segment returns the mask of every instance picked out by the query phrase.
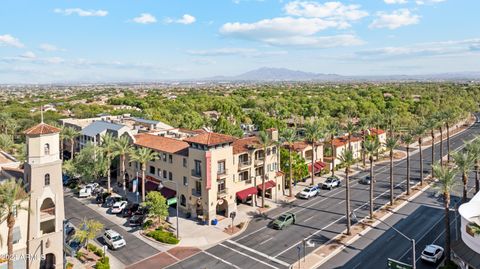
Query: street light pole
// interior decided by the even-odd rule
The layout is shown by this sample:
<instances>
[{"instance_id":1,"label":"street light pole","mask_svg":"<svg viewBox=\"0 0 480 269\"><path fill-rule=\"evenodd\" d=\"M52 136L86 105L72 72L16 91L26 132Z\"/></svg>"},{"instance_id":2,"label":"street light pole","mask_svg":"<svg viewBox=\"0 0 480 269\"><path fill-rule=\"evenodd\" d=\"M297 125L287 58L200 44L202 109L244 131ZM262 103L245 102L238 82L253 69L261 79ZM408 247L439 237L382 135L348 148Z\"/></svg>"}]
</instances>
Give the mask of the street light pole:
<instances>
[{"instance_id":1,"label":"street light pole","mask_svg":"<svg viewBox=\"0 0 480 269\"><path fill-rule=\"evenodd\" d=\"M413 257L412 264L412 269L416 269L416 260L415 245L415 239L412 238L411 240L412 242L412 253Z\"/></svg>"}]
</instances>

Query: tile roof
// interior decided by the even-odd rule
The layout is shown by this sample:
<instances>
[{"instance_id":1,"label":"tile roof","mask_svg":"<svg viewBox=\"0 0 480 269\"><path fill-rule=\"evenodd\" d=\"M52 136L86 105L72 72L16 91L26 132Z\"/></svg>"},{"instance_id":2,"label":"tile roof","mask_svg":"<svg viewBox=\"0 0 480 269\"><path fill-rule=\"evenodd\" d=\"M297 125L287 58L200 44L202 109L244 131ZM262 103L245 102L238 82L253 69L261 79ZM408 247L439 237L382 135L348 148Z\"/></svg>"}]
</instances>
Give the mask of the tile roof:
<instances>
[{"instance_id":1,"label":"tile roof","mask_svg":"<svg viewBox=\"0 0 480 269\"><path fill-rule=\"evenodd\" d=\"M24 131L24 134L27 135L38 135L47 134L58 133L62 130L58 128L44 123L40 123Z\"/></svg>"},{"instance_id":2,"label":"tile roof","mask_svg":"<svg viewBox=\"0 0 480 269\"><path fill-rule=\"evenodd\" d=\"M148 148L159 151L175 154L188 155L188 150L189 144L183 141L171 138L164 137L145 133L134 135L135 140L134 144L139 146Z\"/></svg>"},{"instance_id":3,"label":"tile roof","mask_svg":"<svg viewBox=\"0 0 480 269\"><path fill-rule=\"evenodd\" d=\"M11 156L5 152L4 153L1 149L0 152L0 166L1 164L5 164L14 163L18 161L14 159L13 156Z\"/></svg>"},{"instance_id":4,"label":"tile roof","mask_svg":"<svg viewBox=\"0 0 480 269\"><path fill-rule=\"evenodd\" d=\"M207 132L191 137L190 137L184 140L185 141L189 143L193 143L205 145L209 146L213 146L226 143L230 143L235 142L236 138L232 136L220 134L212 132Z\"/></svg>"},{"instance_id":5,"label":"tile roof","mask_svg":"<svg viewBox=\"0 0 480 269\"><path fill-rule=\"evenodd\" d=\"M333 140L333 145L336 147L340 147L348 144L348 136L341 136L343 137L338 137ZM351 142L353 143L358 142L363 140L359 137L357 137L353 135L351 137Z\"/></svg>"},{"instance_id":6,"label":"tile roof","mask_svg":"<svg viewBox=\"0 0 480 269\"><path fill-rule=\"evenodd\" d=\"M385 133L385 131L381 129L370 128L369 131L370 129L370 135L380 135Z\"/></svg>"},{"instance_id":7,"label":"tile roof","mask_svg":"<svg viewBox=\"0 0 480 269\"><path fill-rule=\"evenodd\" d=\"M240 139L235 140L232 145L233 145L233 154L237 154L247 152L250 150L251 150L252 145L254 147L259 147L260 145L260 141L259 143L258 137L252 136L253 137L248 137Z\"/></svg>"}]
</instances>

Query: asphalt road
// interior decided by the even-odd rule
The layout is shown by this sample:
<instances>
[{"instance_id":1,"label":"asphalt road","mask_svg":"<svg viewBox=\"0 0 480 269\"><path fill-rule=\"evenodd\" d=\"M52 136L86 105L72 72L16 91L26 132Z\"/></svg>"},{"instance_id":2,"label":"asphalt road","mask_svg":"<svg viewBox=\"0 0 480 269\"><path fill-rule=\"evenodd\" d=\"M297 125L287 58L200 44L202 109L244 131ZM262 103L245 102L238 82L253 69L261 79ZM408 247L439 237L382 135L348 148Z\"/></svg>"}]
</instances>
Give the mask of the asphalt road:
<instances>
[{"instance_id":1,"label":"asphalt road","mask_svg":"<svg viewBox=\"0 0 480 269\"><path fill-rule=\"evenodd\" d=\"M123 236L127 243L126 247L116 250L109 250L109 252L125 265L129 265L149 257L158 253L159 251L152 247L135 236L126 231L118 225L110 221L106 218L83 204L71 195L67 194L64 198L65 210L65 218L68 219L72 218L70 221L77 227L81 227L81 222L84 218L97 220L104 224L104 228L109 228L115 230ZM104 245L101 235L94 240L101 245Z\"/></svg>"},{"instance_id":2,"label":"asphalt road","mask_svg":"<svg viewBox=\"0 0 480 269\"><path fill-rule=\"evenodd\" d=\"M171 266L169 268L264 268L286 268L298 260L298 252L297 247L301 247L303 239L315 243L315 247L326 242L341 232L345 229L345 188L328 191L322 191L320 196L307 201L298 200L271 211L265 216L258 216L251 221L246 231L241 235ZM370 174L366 171L355 175L351 180L351 206L358 218L362 218L368 215L369 209L369 186L359 184L357 180ZM375 185L374 198L375 209L389 202L389 162L374 166ZM443 211L433 209L425 206L420 209L414 209L415 213L407 222L421 220L417 225L424 228L414 229L415 234L421 234L422 229L431 228L442 215ZM279 215L287 211L295 213L297 217L297 223L281 231L274 230L268 227L269 223ZM465 131L450 138L450 147L452 151L463 146L465 141L472 139L480 132L480 125L477 123ZM401 160L394 163L395 169L395 195L401 194L406 187L406 160ZM412 184L418 182L420 177L418 150L411 151L411 170ZM431 159L431 148L423 146L424 175L429 174ZM439 160L440 148L438 143L435 147L435 160ZM397 241L388 240L387 244L397 245ZM447 154L447 145L443 142L444 154ZM306 253L312 252L316 248L307 248ZM422 203L412 203L412 206L420 207ZM410 214L405 214L403 218L408 218ZM377 267L361 267L357 268L377 268ZM409 259L406 254L403 259ZM406 250L409 246L402 246ZM385 266L385 260L381 263Z\"/></svg>"}]
</instances>

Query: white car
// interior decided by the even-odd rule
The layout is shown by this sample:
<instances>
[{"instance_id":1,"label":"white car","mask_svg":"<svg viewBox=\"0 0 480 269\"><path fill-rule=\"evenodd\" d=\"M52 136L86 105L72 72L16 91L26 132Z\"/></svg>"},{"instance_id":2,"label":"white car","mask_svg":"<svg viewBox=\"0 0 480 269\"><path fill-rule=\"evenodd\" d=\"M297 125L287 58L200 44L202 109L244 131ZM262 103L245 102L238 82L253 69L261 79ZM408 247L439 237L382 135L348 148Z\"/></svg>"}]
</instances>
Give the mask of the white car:
<instances>
[{"instance_id":1,"label":"white car","mask_svg":"<svg viewBox=\"0 0 480 269\"><path fill-rule=\"evenodd\" d=\"M103 238L105 242L109 248L115 250L125 246L126 245L126 241L124 239L119 233L115 231L110 229L106 229L103 235Z\"/></svg>"},{"instance_id":2,"label":"white car","mask_svg":"<svg viewBox=\"0 0 480 269\"><path fill-rule=\"evenodd\" d=\"M90 197L92 194L93 190L99 186L99 184L97 183L91 183L89 184L88 184L79 191L79 198L83 198Z\"/></svg>"},{"instance_id":3,"label":"white car","mask_svg":"<svg viewBox=\"0 0 480 269\"><path fill-rule=\"evenodd\" d=\"M334 176L330 177L328 177L325 182L321 185L322 188L331 190L332 189L336 187L340 187L341 183L340 179L338 177Z\"/></svg>"},{"instance_id":4,"label":"white car","mask_svg":"<svg viewBox=\"0 0 480 269\"><path fill-rule=\"evenodd\" d=\"M427 245L423 251L422 252L421 256L422 260L434 263L437 263L442 258L444 253L444 249L441 247L437 245L431 244L432 245Z\"/></svg>"},{"instance_id":5,"label":"white car","mask_svg":"<svg viewBox=\"0 0 480 269\"><path fill-rule=\"evenodd\" d=\"M125 208L128 203L127 201L122 201L114 203L111 209L111 213L114 214L118 214L122 212Z\"/></svg>"},{"instance_id":6,"label":"white car","mask_svg":"<svg viewBox=\"0 0 480 269\"><path fill-rule=\"evenodd\" d=\"M319 194L319 190L318 186L309 186L311 187L306 187L304 190L297 194L299 198L308 199L312 197L316 196Z\"/></svg>"}]
</instances>

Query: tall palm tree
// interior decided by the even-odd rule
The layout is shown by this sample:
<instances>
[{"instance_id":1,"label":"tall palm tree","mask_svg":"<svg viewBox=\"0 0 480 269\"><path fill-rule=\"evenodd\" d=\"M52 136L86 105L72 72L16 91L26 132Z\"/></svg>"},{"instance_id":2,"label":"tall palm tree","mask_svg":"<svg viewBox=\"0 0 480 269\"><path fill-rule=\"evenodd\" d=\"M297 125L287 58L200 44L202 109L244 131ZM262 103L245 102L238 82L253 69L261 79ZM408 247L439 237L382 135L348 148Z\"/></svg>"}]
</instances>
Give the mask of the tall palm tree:
<instances>
[{"instance_id":1,"label":"tall palm tree","mask_svg":"<svg viewBox=\"0 0 480 269\"><path fill-rule=\"evenodd\" d=\"M348 147L351 151L352 150L351 141L352 135L357 131L357 127L350 119L345 126L345 131L347 132L348 136Z\"/></svg>"},{"instance_id":2,"label":"tall palm tree","mask_svg":"<svg viewBox=\"0 0 480 269\"><path fill-rule=\"evenodd\" d=\"M71 127L67 127L63 129L62 130L63 134L63 138L69 141L70 143L70 155L71 153L70 159L73 159L74 157L74 151L75 139L81 134L77 130Z\"/></svg>"},{"instance_id":3,"label":"tall palm tree","mask_svg":"<svg viewBox=\"0 0 480 269\"><path fill-rule=\"evenodd\" d=\"M408 133L403 136L402 137L402 141L405 145L406 149L406 153L407 157L406 161L407 169L406 173L407 179L406 178L407 188L407 195L410 195L411 188L410 186L411 184L410 179L410 144L413 143L414 140L412 135Z\"/></svg>"},{"instance_id":4,"label":"tall palm tree","mask_svg":"<svg viewBox=\"0 0 480 269\"><path fill-rule=\"evenodd\" d=\"M438 162L433 165L435 171L434 174L438 180L435 184L435 188L443 195L445 214L445 249L446 265L450 262L451 251L450 246L451 237L450 232L450 198L451 193L454 189L457 184L456 180L457 170L453 168L447 166L443 166Z\"/></svg>"},{"instance_id":5,"label":"tall palm tree","mask_svg":"<svg viewBox=\"0 0 480 269\"><path fill-rule=\"evenodd\" d=\"M424 181L424 176L423 157L422 145L423 141L423 136L425 133L426 128L422 125L419 125L415 130L414 132L417 137L418 141L419 156L419 160L420 166L419 164L420 170L420 183L423 187Z\"/></svg>"},{"instance_id":6,"label":"tall palm tree","mask_svg":"<svg viewBox=\"0 0 480 269\"><path fill-rule=\"evenodd\" d=\"M116 140L114 146L114 151L113 151L115 156L119 156L120 166L121 175L123 188L125 192L126 186L126 182L125 175L126 165L125 163L127 154L131 152L132 147L129 140L127 136L122 136Z\"/></svg>"},{"instance_id":7,"label":"tall palm tree","mask_svg":"<svg viewBox=\"0 0 480 269\"><path fill-rule=\"evenodd\" d=\"M306 125L305 136L306 139L310 144L312 148L311 165L311 184L314 185L314 178L315 170L314 172L315 154L315 150L318 143L318 142L323 135L322 136L322 131L319 122L316 122L316 121Z\"/></svg>"},{"instance_id":8,"label":"tall palm tree","mask_svg":"<svg viewBox=\"0 0 480 269\"><path fill-rule=\"evenodd\" d=\"M475 193L479 193L478 192L480 188L479 171L480 165L479 167L480 157L480 142L479 137L476 137L475 139L466 146L467 151L471 154L474 160L475 183Z\"/></svg>"},{"instance_id":9,"label":"tall palm tree","mask_svg":"<svg viewBox=\"0 0 480 269\"><path fill-rule=\"evenodd\" d=\"M367 166L366 165L366 153L364 144L365 142L368 129L369 125L369 120L367 119L361 119L357 125L358 127L361 132L362 137L361 150L361 155L363 167Z\"/></svg>"},{"instance_id":10,"label":"tall palm tree","mask_svg":"<svg viewBox=\"0 0 480 269\"><path fill-rule=\"evenodd\" d=\"M340 158L342 162L345 166L345 176L346 198L346 208L347 230L347 235L351 234L350 228L351 230L351 213L350 188L349 177L350 167L354 164L355 160L354 159L352 150L348 149L344 151L343 151L340 157Z\"/></svg>"},{"instance_id":11,"label":"tall palm tree","mask_svg":"<svg viewBox=\"0 0 480 269\"><path fill-rule=\"evenodd\" d=\"M332 162L332 169L331 171L333 177L335 174L335 147L333 142L336 136L338 136L340 131L340 127L338 123L336 122L330 122L327 126L326 130L327 134L331 137L329 139L331 148Z\"/></svg>"},{"instance_id":12,"label":"tall palm tree","mask_svg":"<svg viewBox=\"0 0 480 269\"><path fill-rule=\"evenodd\" d=\"M450 110L444 115L446 115L445 126L446 124L447 136L447 160L449 163L451 159L450 148L450 125L455 123L458 119L458 113L452 110Z\"/></svg>"},{"instance_id":13,"label":"tall palm tree","mask_svg":"<svg viewBox=\"0 0 480 269\"><path fill-rule=\"evenodd\" d=\"M132 161L136 161L137 162L141 165L142 175L142 201L145 201L145 176L146 166L149 161L153 161L159 158L158 153L151 150L151 149L143 147L142 147L132 150L131 151L130 156Z\"/></svg>"},{"instance_id":14,"label":"tall palm tree","mask_svg":"<svg viewBox=\"0 0 480 269\"><path fill-rule=\"evenodd\" d=\"M393 169L393 156L394 150L398 147L399 141L399 140L396 136L391 137L389 136L386 140L385 144L386 148L389 152L390 162L390 203L393 207L394 197L394 181L393 174L394 176Z\"/></svg>"},{"instance_id":15,"label":"tall palm tree","mask_svg":"<svg viewBox=\"0 0 480 269\"><path fill-rule=\"evenodd\" d=\"M462 175L463 189L463 193L462 202L466 202L467 200L468 175L471 171L474 165L474 157L467 151L460 152L459 150L459 152L455 152L452 156L453 159L458 170Z\"/></svg>"},{"instance_id":16,"label":"tall palm tree","mask_svg":"<svg viewBox=\"0 0 480 269\"><path fill-rule=\"evenodd\" d=\"M108 133L103 136L102 137L101 141L101 145L104 156L106 162L105 169L106 167L107 181L107 191L110 192L111 190L111 163L113 158L115 158L115 147L116 139L110 134Z\"/></svg>"},{"instance_id":17,"label":"tall palm tree","mask_svg":"<svg viewBox=\"0 0 480 269\"><path fill-rule=\"evenodd\" d=\"M29 211L29 208L25 204L28 198L28 195L25 191L22 185L14 179L9 179L4 183L0 184L0 203L2 211L5 213L0 222L6 221L8 229L7 244L8 254L10 257L13 256L13 230L15 225L16 219L18 212L23 211ZM8 259L8 269L13 269L13 259Z\"/></svg>"},{"instance_id":18,"label":"tall palm tree","mask_svg":"<svg viewBox=\"0 0 480 269\"><path fill-rule=\"evenodd\" d=\"M436 117L437 123L439 129L440 135L440 160L443 165L443 156L444 158L443 149L443 129L445 122L445 116L443 112L439 112Z\"/></svg>"},{"instance_id":19,"label":"tall palm tree","mask_svg":"<svg viewBox=\"0 0 480 269\"><path fill-rule=\"evenodd\" d=\"M288 145L289 157L289 178L288 182L289 190L289 197L293 197L292 182L293 178L292 159L292 153L293 143L295 142L297 135L296 136L296 131L294 129L288 128L290 129L285 129L282 134L282 141Z\"/></svg>"},{"instance_id":20,"label":"tall palm tree","mask_svg":"<svg viewBox=\"0 0 480 269\"><path fill-rule=\"evenodd\" d=\"M376 138L365 141L365 146L366 150L369 155L370 165L370 200L369 198L370 206L370 218L373 219L373 201L374 181L373 168L374 156L379 148L380 148L380 143L377 135L374 137Z\"/></svg>"},{"instance_id":21,"label":"tall palm tree","mask_svg":"<svg viewBox=\"0 0 480 269\"><path fill-rule=\"evenodd\" d=\"M432 178L434 177L434 173L433 166L435 162L435 131L438 125L438 122L436 118L435 117L431 117L426 123L426 127L429 131L430 129L431 141L432 145L431 146L431 174Z\"/></svg>"},{"instance_id":22,"label":"tall palm tree","mask_svg":"<svg viewBox=\"0 0 480 269\"><path fill-rule=\"evenodd\" d=\"M267 149L271 144L272 143L271 139L267 133L263 131L262 130L259 134L259 141L262 147L264 152L263 167L262 186L262 208L266 207L265 206L265 183L267 175L266 162L267 156L266 151L267 153Z\"/></svg>"}]
</instances>

